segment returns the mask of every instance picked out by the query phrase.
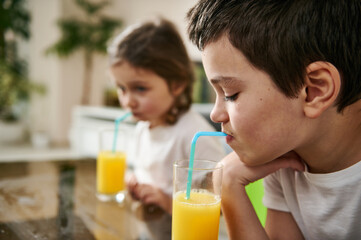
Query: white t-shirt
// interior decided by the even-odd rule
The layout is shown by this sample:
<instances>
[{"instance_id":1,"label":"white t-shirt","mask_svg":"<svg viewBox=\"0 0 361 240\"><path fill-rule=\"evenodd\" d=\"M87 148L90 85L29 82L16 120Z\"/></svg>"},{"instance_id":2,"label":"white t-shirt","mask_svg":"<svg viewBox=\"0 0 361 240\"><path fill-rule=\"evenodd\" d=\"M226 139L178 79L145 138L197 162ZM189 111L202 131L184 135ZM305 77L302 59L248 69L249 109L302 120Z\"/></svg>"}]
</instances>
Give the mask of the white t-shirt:
<instances>
[{"instance_id":1,"label":"white t-shirt","mask_svg":"<svg viewBox=\"0 0 361 240\"><path fill-rule=\"evenodd\" d=\"M318 240L321 239L338 239L361 239L361 161L348 168L340 171L327 174L312 174L308 172L296 172L290 169L282 169L268 176L264 179L265 191L265 196L263 200L266 207L282 211L290 212L293 216L306 239Z\"/></svg>"},{"instance_id":2,"label":"white t-shirt","mask_svg":"<svg viewBox=\"0 0 361 240\"><path fill-rule=\"evenodd\" d=\"M213 127L209 124L205 118L193 110L190 110L183 114L174 125L166 126L158 126L149 130L149 123L144 121L138 122L135 131L135 144L134 153L130 155L133 157L132 161L134 165L134 172L137 178L140 183L146 183L159 186L165 193L172 195L173 173L173 163L178 160L189 159L191 147L191 143L195 133L199 131L215 131ZM195 155L195 159L220 160L225 156L225 150L219 137L201 137L196 141Z\"/></svg>"}]
</instances>

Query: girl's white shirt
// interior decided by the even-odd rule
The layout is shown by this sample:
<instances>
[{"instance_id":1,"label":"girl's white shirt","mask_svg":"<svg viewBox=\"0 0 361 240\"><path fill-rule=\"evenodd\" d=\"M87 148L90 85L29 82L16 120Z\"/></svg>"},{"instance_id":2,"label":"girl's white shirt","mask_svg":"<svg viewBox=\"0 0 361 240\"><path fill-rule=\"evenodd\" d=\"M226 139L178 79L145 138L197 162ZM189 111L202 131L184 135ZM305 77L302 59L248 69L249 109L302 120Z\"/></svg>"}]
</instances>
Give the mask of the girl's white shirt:
<instances>
[{"instance_id":1,"label":"girl's white shirt","mask_svg":"<svg viewBox=\"0 0 361 240\"><path fill-rule=\"evenodd\" d=\"M133 157L132 161L134 165L134 172L139 182L155 185L161 188L168 195L172 195L173 173L173 163L178 160L187 159L190 157L191 143L195 133L199 131L216 131L203 116L193 110L189 110L180 117L176 124L168 126L160 126L149 129L149 122L143 121L138 122L136 126L134 139L135 143L133 152L128 155ZM203 159L220 161L225 155L225 150L220 137L200 137L197 141L195 151L195 159Z\"/></svg>"}]
</instances>

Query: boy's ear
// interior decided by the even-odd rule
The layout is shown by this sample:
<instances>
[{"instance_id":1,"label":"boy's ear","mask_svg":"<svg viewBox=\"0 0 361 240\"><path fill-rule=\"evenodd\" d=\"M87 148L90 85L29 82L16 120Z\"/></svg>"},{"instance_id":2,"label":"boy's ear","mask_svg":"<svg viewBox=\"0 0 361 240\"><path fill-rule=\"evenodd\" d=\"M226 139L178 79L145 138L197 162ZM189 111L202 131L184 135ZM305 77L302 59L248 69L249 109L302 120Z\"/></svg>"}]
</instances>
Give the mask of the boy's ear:
<instances>
[{"instance_id":1,"label":"boy's ear","mask_svg":"<svg viewBox=\"0 0 361 240\"><path fill-rule=\"evenodd\" d=\"M302 90L302 96L304 100L304 112L307 117L312 118L316 118L320 116L326 109L333 105L340 91L341 81L339 72L335 66L327 62L318 61L310 64L306 67L305 85Z\"/></svg>"}]
</instances>

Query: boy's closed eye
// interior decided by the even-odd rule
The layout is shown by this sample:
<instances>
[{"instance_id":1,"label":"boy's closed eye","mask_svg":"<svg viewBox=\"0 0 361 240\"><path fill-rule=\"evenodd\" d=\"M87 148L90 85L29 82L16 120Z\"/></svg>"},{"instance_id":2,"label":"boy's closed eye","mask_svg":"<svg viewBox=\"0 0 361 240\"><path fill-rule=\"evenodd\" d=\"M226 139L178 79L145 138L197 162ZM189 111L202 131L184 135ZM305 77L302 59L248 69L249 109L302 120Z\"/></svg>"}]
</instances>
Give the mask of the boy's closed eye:
<instances>
[{"instance_id":1,"label":"boy's closed eye","mask_svg":"<svg viewBox=\"0 0 361 240\"><path fill-rule=\"evenodd\" d=\"M224 96L224 100L226 101L230 101L231 102L236 100L238 96L239 93L235 93L235 94L228 96Z\"/></svg>"}]
</instances>

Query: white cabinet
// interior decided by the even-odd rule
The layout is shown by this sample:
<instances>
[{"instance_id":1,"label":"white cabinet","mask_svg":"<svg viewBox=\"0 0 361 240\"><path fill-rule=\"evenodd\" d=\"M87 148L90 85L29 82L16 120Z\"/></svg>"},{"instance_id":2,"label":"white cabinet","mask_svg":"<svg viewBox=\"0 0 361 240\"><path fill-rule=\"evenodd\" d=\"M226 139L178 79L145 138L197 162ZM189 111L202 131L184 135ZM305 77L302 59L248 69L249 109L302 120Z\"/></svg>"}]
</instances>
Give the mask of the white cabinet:
<instances>
[{"instance_id":1,"label":"white cabinet","mask_svg":"<svg viewBox=\"0 0 361 240\"><path fill-rule=\"evenodd\" d=\"M100 129L107 127L114 127L115 119L127 113L122 109L118 108L100 107L77 106L73 110L71 127L69 137L71 148L74 153L80 157L89 157L96 158L98 151L98 134ZM192 108L203 115L210 123L214 125L217 131L221 130L219 124L212 123L209 117L211 111L213 107L213 104L193 104ZM128 135L127 137L131 140L132 135L131 132L134 131L135 123L128 119L122 123L122 127L126 128Z\"/></svg>"},{"instance_id":2,"label":"white cabinet","mask_svg":"<svg viewBox=\"0 0 361 240\"><path fill-rule=\"evenodd\" d=\"M115 119L122 116L127 112L119 108L97 107L78 106L73 109L72 116L72 121L70 130L69 135L69 140L71 148L74 153L80 157L87 157L96 158L98 151L99 135L98 137L99 131L103 128L114 128L115 124ZM122 128L126 128L128 133L134 132L135 123L127 119L121 125ZM130 138L133 134L128 134Z\"/></svg>"}]
</instances>

